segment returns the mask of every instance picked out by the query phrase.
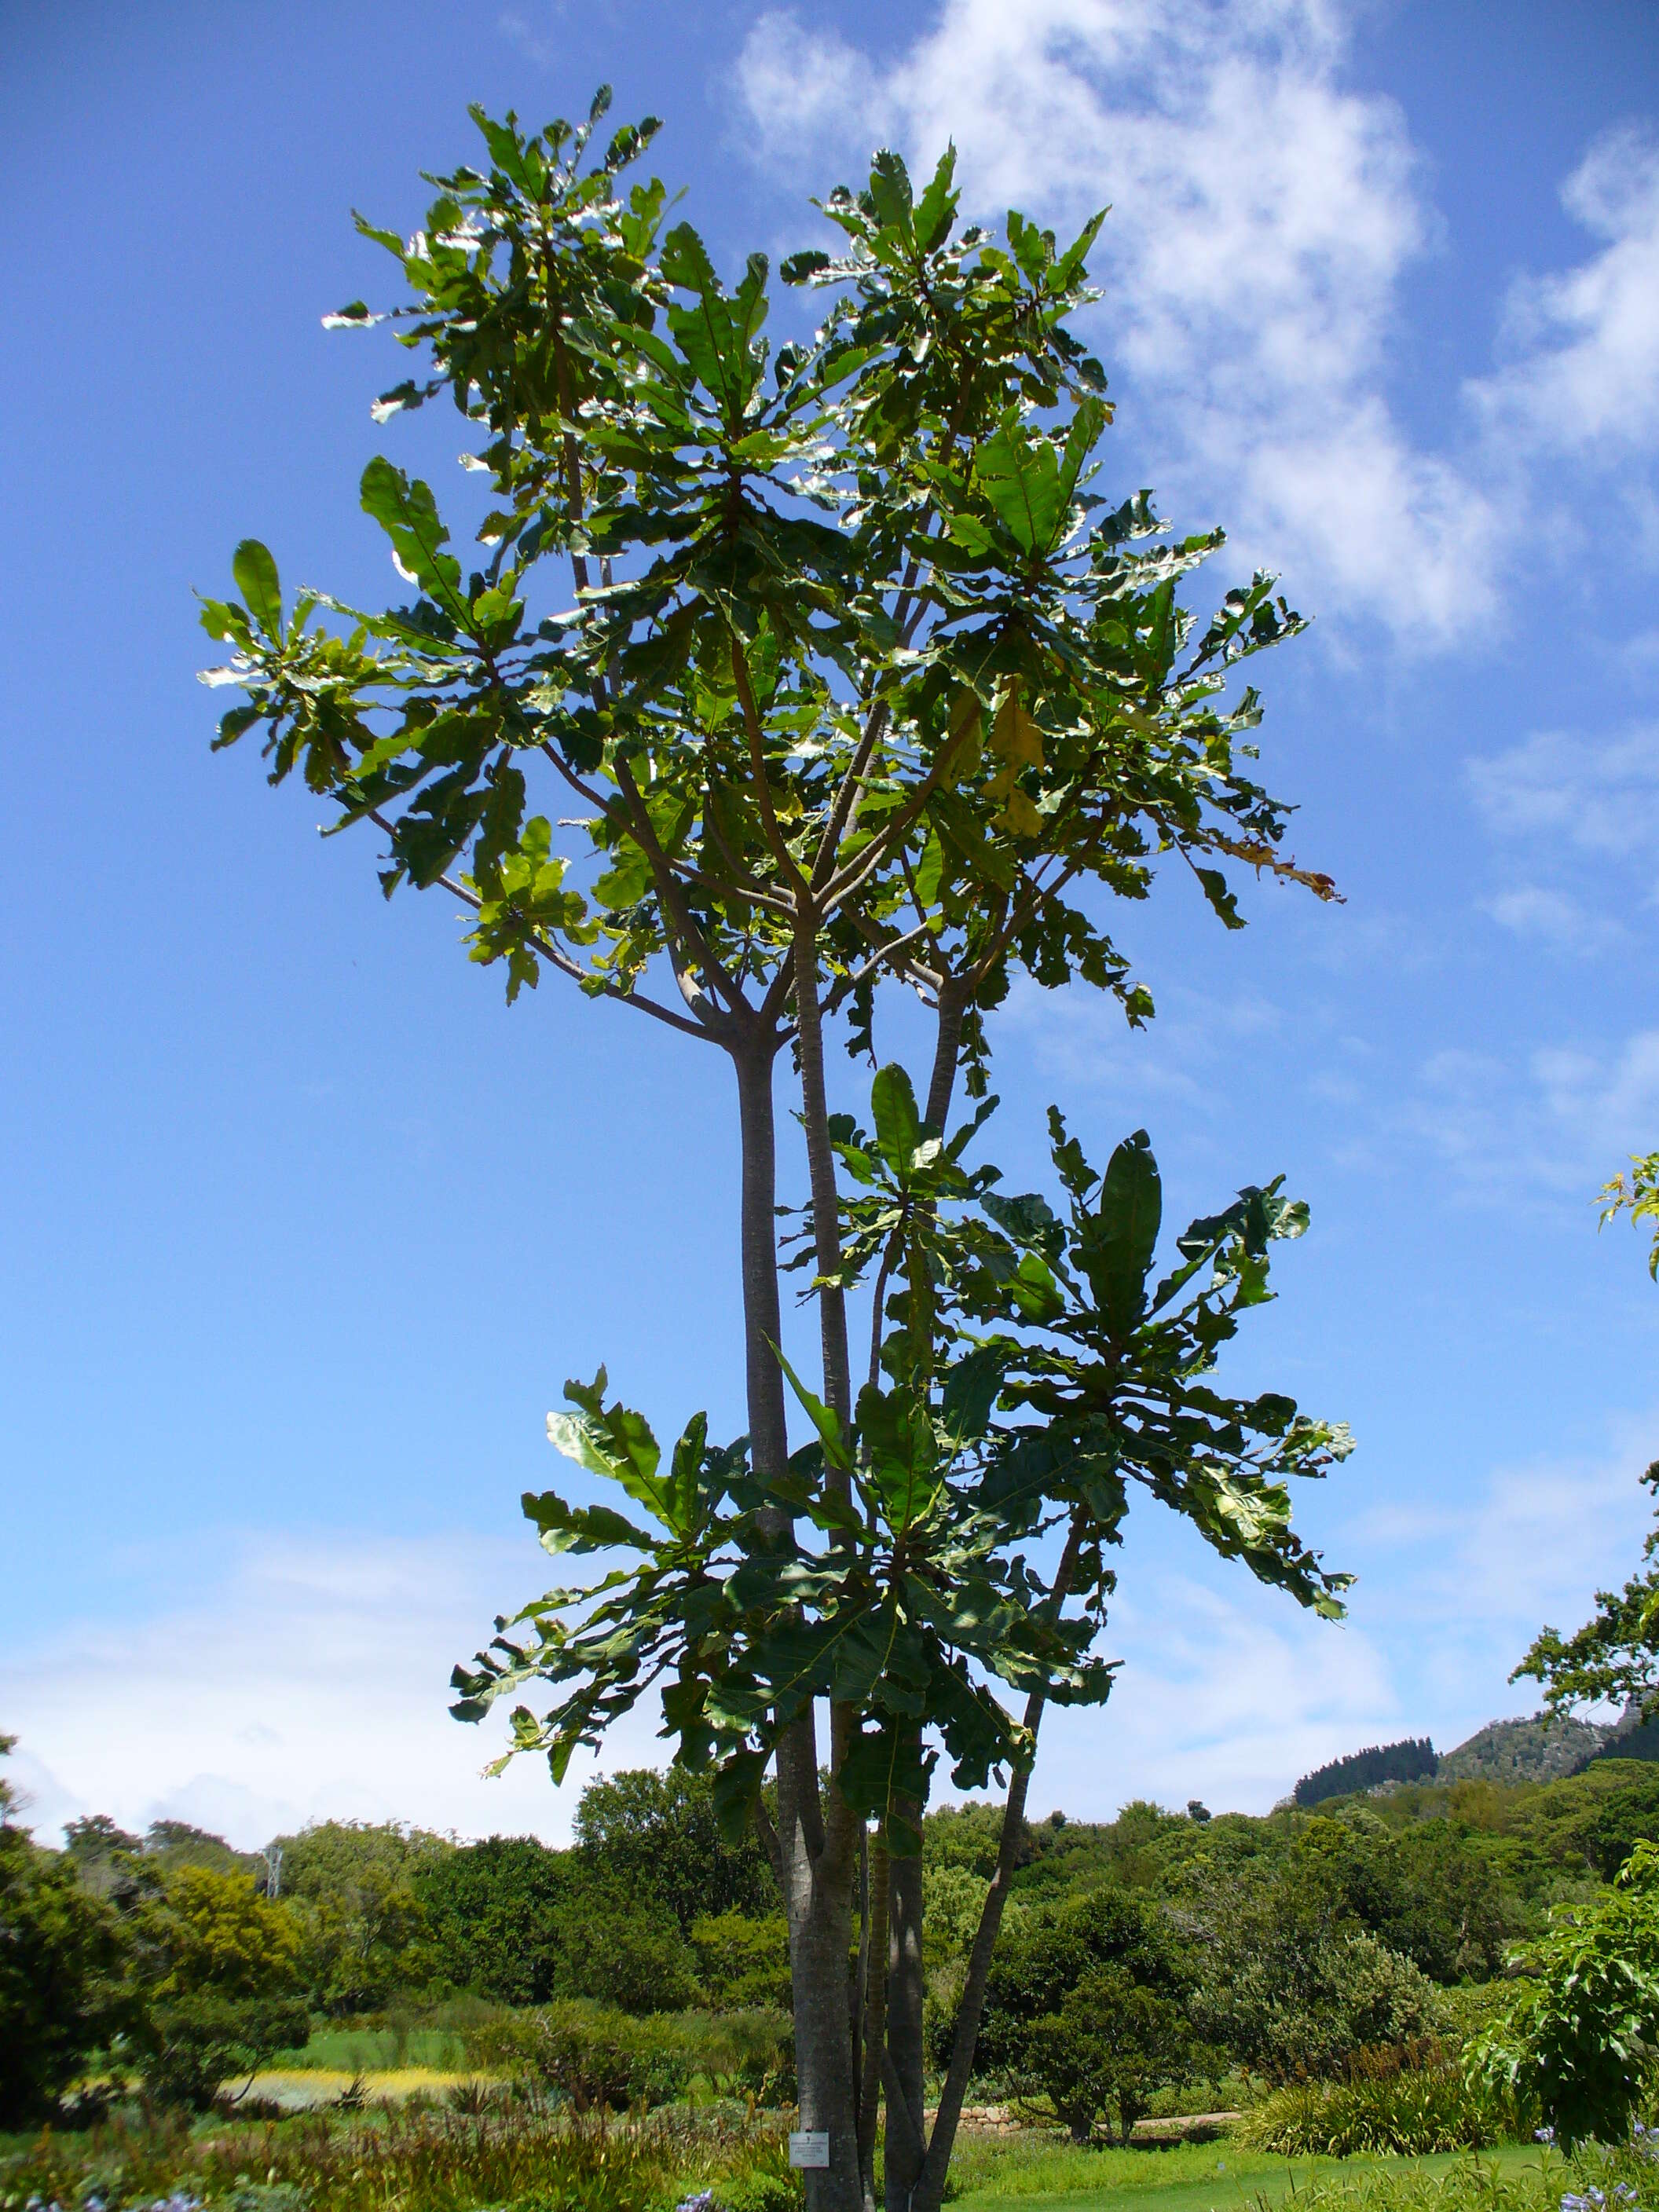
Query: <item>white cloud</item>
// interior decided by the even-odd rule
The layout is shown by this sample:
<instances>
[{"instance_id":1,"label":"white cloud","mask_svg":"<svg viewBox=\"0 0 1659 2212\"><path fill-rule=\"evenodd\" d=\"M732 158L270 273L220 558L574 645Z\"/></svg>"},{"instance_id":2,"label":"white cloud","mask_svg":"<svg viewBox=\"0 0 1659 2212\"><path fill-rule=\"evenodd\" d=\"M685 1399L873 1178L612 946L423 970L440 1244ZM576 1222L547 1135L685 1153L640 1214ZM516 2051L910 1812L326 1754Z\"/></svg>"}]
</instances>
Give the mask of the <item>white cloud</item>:
<instances>
[{"instance_id":1,"label":"white cloud","mask_svg":"<svg viewBox=\"0 0 1659 2212\"><path fill-rule=\"evenodd\" d=\"M465 1730L447 1717L445 1681L453 1658L472 1650L495 1608L538 1587L538 1557L527 1544L489 1544L452 1532L417 1541L343 1543L331 1535L246 1551L204 1577L199 1601L132 1628L72 1627L47 1654L24 1655L0 1671L0 1707L21 1738L12 1767L43 1836L74 1815L101 1810L134 1830L162 1815L191 1820L248 1849L319 1817L400 1818L457 1833L533 1832L563 1842L587 1765L555 1792L540 1762L521 1761L499 1782L479 1778L501 1729ZM1625 1424L1606 1455L1499 1471L1467 1508L1449 1480L1440 1503L1358 1511L1333 1542L1333 1557L1361 1572L1351 1622L1334 1628L1228 1569L1185 1565L1186 1539L1135 1539L1104 1645L1124 1666L1103 1711L1052 1711L1046 1723L1034 1802L1105 1819L1132 1797L1263 1811L1311 1768L1362 1743L1427 1730L1449 1746L1503 1705L1528 1710L1527 1697L1503 1691L1503 1676L1543 1619L1578 1620L1595 1587L1633 1558L1646 1508L1633 1479L1659 1437L1659 1415ZM607 1745L604 1769L664 1761L653 1715L626 1724ZM1380 1552L1394 1555L1372 1604L1372 1571Z\"/></svg>"},{"instance_id":2,"label":"white cloud","mask_svg":"<svg viewBox=\"0 0 1659 2212\"><path fill-rule=\"evenodd\" d=\"M1630 458L1650 453L1659 416L1659 147L1632 131L1601 140L1563 187L1567 208L1602 245L1575 267L1516 280L1507 306L1503 367L1465 384L1466 409L1441 450L1426 450L1395 415L1387 395L1405 274L1440 235L1406 118L1395 101L1344 82L1352 7L1329 0L939 0L909 46L888 65L787 9L762 15L744 46L738 78L763 159L820 183L827 161L849 173L886 138L925 165L953 137L977 216L994 222L1011 202L1064 228L1109 201L1115 209L1093 258L1106 295L1096 324L1109 368L1133 376L1146 468L1172 507L1242 522L1240 551L1277 568L1328 616L1379 618L1405 640L1437 646L1479 633L1500 611L1505 574L1537 540L1542 510L1571 510L1573 490L1560 465L1621 464L1624 492L1659 538L1659 504Z\"/></svg>"},{"instance_id":3,"label":"white cloud","mask_svg":"<svg viewBox=\"0 0 1659 2212\"><path fill-rule=\"evenodd\" d=\"M252 1849L314 1818L400 1819L457 1833L532 1832L564 1842L588 1764L555 1791L540 1761L520 1760L500 1781L482 1780L478 1769L501 1747L503 1727L460 1728L446 1714L448 1667L479 1643L495 1609L543 1585L533 1544L489 1543L453 1532L414 1542L342 1542L333 1535L246 1550L203 1573L200 1601L135 1627L72 1626L47 1655L21 1655L0 1671L0 1710L21 1739L11 1768L30 1800L27 1816L45 1838L70 1817L102 1810L131 1830L161 1816L186 1819ZM1040 1771L1046 1796L1078 1814L1106 1813L1135 1795L1262 1809L1308 1766L1389 1724L1394 1710L1387 1666L1370 1637L1312 1620L1274 1593L1238 1584L1219 1591L1153 1559L1135 1569L1133 1595L1115 1607L1107 1647L1127 1662L1118 1691L1103 1714L1051 1715ZM653 1711L613 1734L602 1768L665 1762Z\"/></svg>"},{"instance_id":4,"label":"white cloud","mask_svg":"<svg viewBox=\"0 0 1659 2212\"><path fill-rule=\"evenodd\" d=\"M1374 1635L1351 1624L1336 1626L1301 1612L1280 1594L1247 1586L1241 1577L1227 1592L1178 1572L1139 1577L1115 1608L1109 1644L1124 1662L1111 1698L1102 1712L1055 1711L1048 1716L1033 1788L1033 1805L1055 1803L1077 1817L1109 1819L1123 1803L1138 1796L1176 1807L1198 1796L1214 1810L1264 1811L1291 1790L1298 1777L1334 1754L1407 1729L1394 1671Z\"/></svg>"},{"instance_id":5,"label":"white cloud","mask_svg":"<svg viewBox=\"0 0 1659 2212\"><path fill-rule=\"evenodd\" d=\"M1151 11L1134 0L1039 0L1014 10L997 0L946 0L928 28L890 70L878 70L835 33L807 29L791 14L763 16L745 46L739 79L769 157L793 167L861 155L884 134L928 164L953 137L978 214L993 220L1012 201L1069 224L1109 200L1115 210L1096 252L1109 365L1130 370L1148 394L1147 419L1181 427L1153 459L1167 490L1236 501L1249 522L1247 550L1334 597L1338 609L1379 615L1399 628L1447 637L1492 612L1498 515L1478 489L1446 461L1413 450L1377 388L1395 320L1398 280L1436 232L1404 118L1394 101L1340 87L1346 11L1311 0L1185 0Z\"/></svg>"},{"instance_id":6,"label":"white cloud","mask_svg":"<svg viewBox=\"0 0 1659 2212\"><path fill-rule=\"evenodd\" d=\"M1533 1054L1531 1066L1547 1113L1564 1133L1604 1161L1652 1149L1653 1132L1659 1127L1659 1029L1636 1032L1611 1056L1565 1048L1542 1048Z\"/></svg>"},{"instance_id":7,"label":"white cloud","mask_svg":"<svg viewBox=\"0 0 1659 2212\"><path fill-rule=\"evenodd\" d=\"M1423 1469L1437 1498L1419 1532L1409 1532L1388 1584L1387 1601L1400 1642L1410 1648L1410 1669L1435 1720L1435 1740L1443 1750L1494 1715L1535 1711L1541 1692L1530 1681L1507 1686L1507 1675L1546 1622L1570 1631L1591 1614L1597 1589L1619 1584L1637 1567L1652 1506L1638 1478L1659 1449L1659 1406L1611 1421L1601 1449L1498 1467L1469 1498L1462 1467ZM1413 1552L1410 1573L1398 1572Z\"/></svg>"},{"instance_id":8,"label":"white cloud","mask_svg":"<svg viewBox=\"0 0 1659 2212\"><path fill-rule=\"evenodd\" d=\"M1486 901L1486 910L1504 928L1522 939L1534 940L1556 951L1583 956L1603 951L1626 933L1607 916L1591 914L1577 899L1562 891L1538 884L1518 885Z\"/></svg>"},{"instance_id":9,"label":"white cloud","mask_svg":"<svg viewBox=\"0 0 1659 2212\"><path fill-rule=\"evenodd\" d=\"M542 1761L522 1759L497 1781L483 1780L480 1768L503 1747L502 1722L464 1728L447 1717L449 1668L487 1638L495 1613L513 1609L554 1578L532 1538L487 1544L453 1532L430 1539L398 1542L341 1540L333 1534L243 1549L200 1577L202 1596L189 1607L137 1626L73 1625L45 1651L19 1656L0 1670L0 1709L20 1739L15 1770L32 1802L29 1815L43 1836L66 1819L100 1810L134 1830L161 1816L188 1819L250 1849L314 1817L399 1819L467 1834L527 1831L565 1838L586 1767L555 1791ZM607 1767L660 1762L654 1711L621 1727L606 1752Z\"/></svg>"},{"instance_id":10,"label":"white cloud","mask_svg":"<svg viewBox=\"0 0 1659 2212\"><path fill-rule=\"evenodd\" d=\"M1428 1142L1475 1192L1509 1207L1522 1198L1566 1197L1580 1206L1626 1154L1650 1150L1659 1121L1659 1030L1634 1032L1619 1047L1600 1052L1567 1044L1537 1048L1517 1063L1454 1047L1433 1054L1422 1066L1419 1092L1403 1116L1405 1127Z\"/></svg>"},{"instance_id":11,"label":"white cloud","mask_svg":"<svg viewBox=\"0 0 1659 2212\"><path fill-rule=\"evenodd\" d=\"M1333 1627L1226 1569L1187 1573L1164 1560L1132 1559L1112 1619L1109 1646L1124 1664L1104 1711L1049 1716L1032 1802L1104 1819L1135 1795L1176 1806L1198 1795L1214 1809L1264 1810L1315 1766L1365 1743L1426 1733L1448 1751L1495 1715L1531 1713L1540 1704L1535 1685L1508 1686L1508 1674L1547 1620L1571 1628L1589 1614L1596 1589L1620 1580L1635 1565L1652 1509L1636 1477L1659 1449L1659 1405L1609 1423L1604 1443L1576 1455L1496 1466L1472 1484L1463 1463L1437 1465L1431 1442L1414 1470L1410 1496L1399 1486L1355 1510L1328 1539L1329 1557L1358 1573L1346 1622Z\"/></svg>"},{"instance_id":12,"label":"white cloud","mask_svg":"<svg viewBox=\"0 0 1659 2212\"><path fill-rule=\"evenodd\" d=\"M1503 835L1546 839L1555 848L1596 857L1651 856L1659 844L1659 726L1649 724L1610 738L1595 740L1559 731L1538 732L1501 753L1469 762L1466 771L1474 801L1490 827Z\"/></svg>"},{"instance_id":13,"label":"white cloud","mask_svg":"<svg viewBox=\"0 0 1659 2212\"><path fill-rule=\"evenodd\" d=\"M1591 452L1609 461L1633 452L1648 458L1659 425L1659 144L1648 134L1627 128L1601 137L1561 189L1564 204L1591 235L1607 241L1601 252L1563 274L1523 276L1512 290L1506 324L1510 359L1496 374L1471 386L1472 395L1496 432L1532 449Z\"/></svg>"}]
</instances>

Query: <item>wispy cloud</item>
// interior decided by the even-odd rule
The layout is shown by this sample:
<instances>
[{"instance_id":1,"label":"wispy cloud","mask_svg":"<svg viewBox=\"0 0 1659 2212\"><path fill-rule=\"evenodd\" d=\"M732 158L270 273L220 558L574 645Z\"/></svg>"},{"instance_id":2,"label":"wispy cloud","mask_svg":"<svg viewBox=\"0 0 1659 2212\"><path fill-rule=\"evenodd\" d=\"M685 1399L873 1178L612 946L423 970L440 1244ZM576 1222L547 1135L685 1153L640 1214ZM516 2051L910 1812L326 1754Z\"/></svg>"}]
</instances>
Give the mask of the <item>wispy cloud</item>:
<instances>
[{"instance_id":1,"label":"wispy cloud","mask_svg":"<svg viewBox=\"0 0 1659 2212\"><path fill-rule=\"evenodd\" d=\"M1659 856L1659 725L1645 725L1610 738L1593 738L1563 731L1538 732L1503 752L1471 760L1466 771L1475 804L1490 829L1508 838L1528 837L1564 851L1598 857Z\"/></svg>"},{"instance_id":2,"label":"wispy cloud","mask_svg":"<svg viewBox=\"0 0 1659 2212\"><path fill-rule=\"evenodd\" d=\"M1565 891L1535 884L1522 884L1490 897L1485 903L1486 909L1502 927L1516 936L1564 954L1588 957L1603 952L1626 935L1622 927L1608 916L1590 912L1580 901Z\"/></svg>"},{"instance_id":3,"label":"wispy cloud","mask_svg":"<svg viewBox=\"0 0 1659 2212\"><path fill-rule=\"evenodd\" d=\"M954 137L978 214L994 220L1012 201L1063 226L1109 202L1115 209L1095 258L1108 297L1099 313L1110 366L1133 377L1157 431L1146 455L1161 486L1183 501L1217 500L1245 526L1241 549L1279 568L1334 617L1379 618L1403 641L1442 646L1491 623L1540 495L1530 467L1546 455L1602 467L1646 449L1659 411L1659 157L1648 140L1626 132L1598 144L1564 187L1568 209L1604 245L1577 268L1517 280L1506 310L1504 365L1467 386L1468 407L1440 447L1426 448L1395 413L1387 389L1405 274L1441 234L1405 115L1392 100L1353 89L1345 78L1352 9L1332 0L1179 0L1152 11L1135 0L942 0L908 49L880 66L836 32L784 9L762 15L745 43L738 77L763 158L796 175L853 166L884 137L927 164Z\"/></svg>"},{"instance_id":4,"label":"wispy cloud","mask_svg":"<svg viewBox=\"0 0 1659 2212\"><path fill-rule=\"evenodd\" d=\"M1365 1553L1393 1553L1382 1578L1395 1647L1411 1654L1406 1664L1438 1730L1469 1731L1494 1714L1531 1711L1540 1702L1536 1685L1507 1686L1507 1675L1546 1621L1569 1630L1590 1615L1596 1589L1620 1583L1636 1566L1652 1508L1637 1478L1659 1449L1659 1405L1612 1419L1601 1448L1499 1464L1472 1491L1463 1466L1426 1464L1419 1472L1430 1488L1416 1515L1359 1516L1350 1536Z\"/></svg>"},{"instance_id":5,"label":"wispy cloud","mask_svg":"<svg viewBox=\"0 0 1659 2212\"><path fill-rule=\"evenodd\" d=\"M503 1724L463 1727L447 1717L449 1668L488 1637L493 1615L532 1596L549 1578L532 1539L488 1544L452 1531L431 1539L396 1542L326 1537L228 1551L202 1575L198 1600L137 1626L72 1622L51 1652L24 1653L0 1674L0 1710L20 1738L17 1768L43 1835L69 1817L103 1810L133 1829L162 1815L191 1820L249 1849L313 1817L397 1818L457 1832L533 1832L559 1841L567 1836L582 1774L556 1792L541 1761L520 1760L501 1780L483 1780L480 1768L502 1747ZM659 1760L655 1710L613 1735L605 1763L611 1767Z\"/></svg>"},{"instance_id":6,"label":"wispy cloud","mask_svg":"<svg viewBox=\"0 0 1659 2212\"><path fill-rule=\"evenodd\" d=\"M1659 1127L1659 1030L1643 1030L1601 1051L1569 1044L1538 1048L1512 1060L1498 1054L1449 1047L1431 1054L1400 1117L1401 1129L1428 1145L1458 1176L1468 1193L1512 1208L1516 1203L1587 1206L1589 1196L1626 1153L1651 1149L1653 1130Z\"/></svg>"}]
</instances>

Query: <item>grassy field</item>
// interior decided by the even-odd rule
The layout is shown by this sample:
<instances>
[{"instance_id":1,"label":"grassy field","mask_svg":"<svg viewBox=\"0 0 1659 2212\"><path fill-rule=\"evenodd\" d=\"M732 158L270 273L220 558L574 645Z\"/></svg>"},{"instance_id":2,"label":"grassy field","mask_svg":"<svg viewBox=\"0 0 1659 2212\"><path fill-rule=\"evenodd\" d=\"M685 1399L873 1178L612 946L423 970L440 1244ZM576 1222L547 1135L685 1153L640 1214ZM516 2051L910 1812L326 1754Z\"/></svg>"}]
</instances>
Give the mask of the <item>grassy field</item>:
<instances>
[{"instance_id":1,"label":"grassy field","mask_svg":"<svg viewBox=\"0 0 1659 2212\"><path fill-rule=\"evenodd\" d=\"M1438 2173L1455 2165L1459 2153L1414 2159L1286 2160L1264 2152L1238 2149L1226 2141L1156 2149L1079 2148L1043 2138L1018 2137L1011 2142L983 2138L962 2142L952 2166L962 2191L952 2212L983 2212L1015 2204L1033 2212L1238 2212L1263 2200L1276 2203L1293 2188L1303 2191L1316 2179L1353 2176L1370 2167L1385 2166L1392 2172ZM1505 2172L1539 2164L1540 2152L1530 2144L1505 2147L1482 2154L1484 2164L1495 2160Z\"/></svg>"},{"instance_id":2,"label":"grassy field","mask_svg":"<svg viewBox=\"0 0 1659 2212\"><path fill-rule=\"evenodd\" d=\"M286 2074L314 2070L345 2073L348 2077L357 2071L385 2073L410 2069L451 2073L465 2071L465 2045L461 2036L448 2029L417 2027L399 2033L389 2028L345 2027L325 2028L313 2033L302 2051L285 2051L272 2062L274 2069Z\"/></svg>"}]
</instances>

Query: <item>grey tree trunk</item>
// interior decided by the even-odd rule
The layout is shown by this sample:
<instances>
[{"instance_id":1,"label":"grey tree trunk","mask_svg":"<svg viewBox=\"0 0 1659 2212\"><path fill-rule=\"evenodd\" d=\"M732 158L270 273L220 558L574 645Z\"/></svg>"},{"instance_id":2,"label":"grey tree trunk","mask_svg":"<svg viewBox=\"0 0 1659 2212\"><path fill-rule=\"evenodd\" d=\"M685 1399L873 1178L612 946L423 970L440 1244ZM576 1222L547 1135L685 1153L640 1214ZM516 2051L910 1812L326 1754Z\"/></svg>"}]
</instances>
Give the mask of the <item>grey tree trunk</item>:
<instances>
[{"instance_id":1,"label":"grey tree trunk","mask_svg":"<svg viewBox=\"0 0 1659 2212\"><path fill-rule=\"evenodd\" d=\"M926 2055L924 2033L925 1960L921 1859L917 1856L893 1859L890 1873L888 2014L888 2041L895 2083L907 2110L920 2124L925 2104ZM926 1123L942 1135L949 1116L958 1059L963 1005L961 985L948 977L939 993L935 1052L924 1114ZM885 2201L888 2212L908 2212L925 2162L926 2143L913 2126L889 2127L885 2154Z\"/></svg>"},{"instance_id":2,"label":"grey tree trunk","mask_svg":"<svg viewBox=\"0 0 1659 2212\"><path fill-rule=\"evenodd\" d=\"M848 1958L852 1935L854 1824L832 1819L828 1834L819 1794L816 1730L809 1717L788 1729L777 1748L779 1874L789 1935L800 2129L829 2135L830 2164L805 2173L808 2212L862 2212L848 2001ZM774 1350L781 1336L775 1226L776 1178L773 1070L779 1039L772 1035L742 1040L732 1051L738 1086L742 1149L741 1238L750 1437L755 1469L762 1475L782 1475L787 1463L787 1425L782 1373Z\"/></svg>"}]
</instances>

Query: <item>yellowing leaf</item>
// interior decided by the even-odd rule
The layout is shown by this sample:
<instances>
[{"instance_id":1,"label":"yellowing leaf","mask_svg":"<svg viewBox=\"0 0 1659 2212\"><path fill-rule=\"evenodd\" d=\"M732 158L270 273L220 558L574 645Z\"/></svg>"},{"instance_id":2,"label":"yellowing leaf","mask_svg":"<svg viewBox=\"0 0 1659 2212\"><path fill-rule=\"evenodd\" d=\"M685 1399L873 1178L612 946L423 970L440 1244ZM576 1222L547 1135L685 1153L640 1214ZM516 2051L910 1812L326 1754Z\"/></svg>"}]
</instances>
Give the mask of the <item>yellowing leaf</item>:
<instances>
[{"instance_id":1,"label":"yellowing leaf","mask_svg":"<svg viewBox=\"0 0 1659 2212\"><path fill-rule=\"evenodd\" d=\"M977 773L983 754L983 723L980 700L975 692L964 687L953 701L949 718L945 744L947 757L944 780L949 784L964 781Z\"/></svg>"},{"instance_id":2,"label":"yellowing leaf","mask_svg":"<svg viewBox=\"0 0 1659 2212\"><path fill-rule=\"evenodd\" d=\"M1023 837L1032 838L1039 835L1042 828L1042 818L1036 806L1024 792L1016 787L1010 792L1003 811L996 817L997 825Z\"/></svg>"},{"instance_id":3,"label":"yellowing leaf","mask_svg":"<svg viewBox=\"0 0 1659 2212\"><path fill-rule=\"evenodd\" d=\"M992 750L1012 769L1042 766L1044 759L1041 730L1022 705L1019 684L1012 683L995 717L990 741Z\"/></svg>"}]
</instances>

